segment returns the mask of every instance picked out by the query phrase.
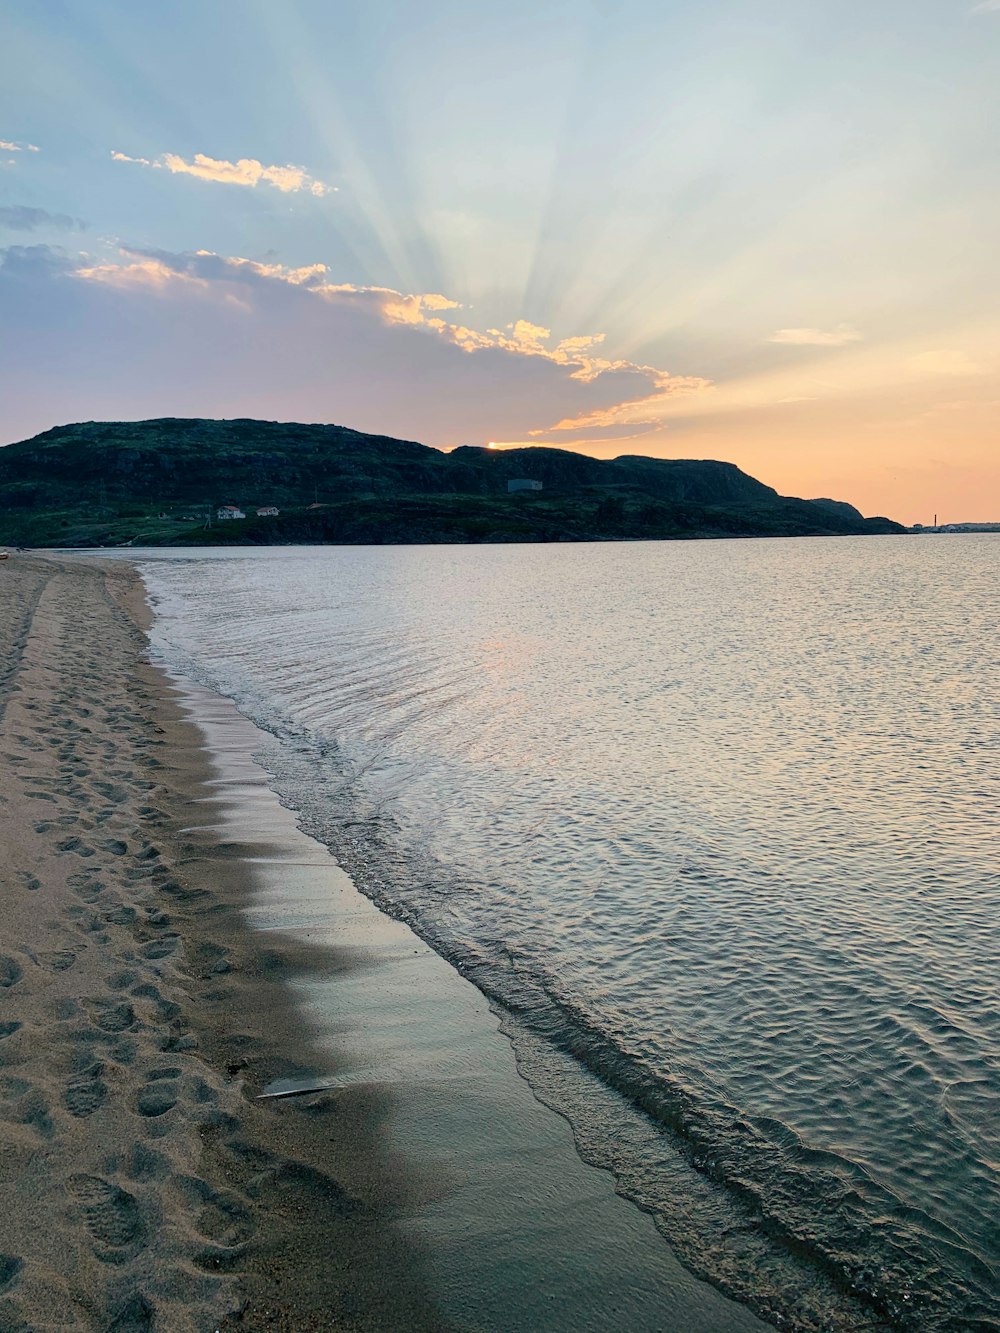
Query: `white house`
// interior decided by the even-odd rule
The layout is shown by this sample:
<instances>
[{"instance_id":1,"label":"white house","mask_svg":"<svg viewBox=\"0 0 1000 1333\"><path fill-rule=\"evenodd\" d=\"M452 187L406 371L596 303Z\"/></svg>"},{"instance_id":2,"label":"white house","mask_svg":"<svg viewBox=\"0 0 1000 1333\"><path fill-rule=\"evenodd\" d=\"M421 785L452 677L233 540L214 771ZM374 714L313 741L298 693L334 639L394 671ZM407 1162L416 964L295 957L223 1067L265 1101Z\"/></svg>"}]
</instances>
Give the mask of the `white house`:
<instances>
[{"instance_id":1,"label":"white house","mask_svg":"<svg viewBox=\"0 0 1000 1333\"><path fill-rule=\"evenodd\" d=\"M256 515L259 517L264 517L279 516L279 509L275 506L270 505L256 508Z\"/></svg>"},{"instance_id":2,"label":"white house","mask_svg":"<svg viewBox=\"0 0 1000 1333\"><path fill-rule=\"evenodd\" d=\"M221 505L217 510L217 519L221 521L230 520L242 519L246 517L245 513L237 506L232 504Z\"/></svg>"},{"instance_id":3,"label":"white house","mask_svg":"<svg viewBox=\"0 0 1000 1333\"><path fill-rule=\"evenodd\" d=\"M543 488L543 482L529 479L513 479L508 481L507 486L508 493L523 492L540 492Z\"/></svg>"}]
</instances>

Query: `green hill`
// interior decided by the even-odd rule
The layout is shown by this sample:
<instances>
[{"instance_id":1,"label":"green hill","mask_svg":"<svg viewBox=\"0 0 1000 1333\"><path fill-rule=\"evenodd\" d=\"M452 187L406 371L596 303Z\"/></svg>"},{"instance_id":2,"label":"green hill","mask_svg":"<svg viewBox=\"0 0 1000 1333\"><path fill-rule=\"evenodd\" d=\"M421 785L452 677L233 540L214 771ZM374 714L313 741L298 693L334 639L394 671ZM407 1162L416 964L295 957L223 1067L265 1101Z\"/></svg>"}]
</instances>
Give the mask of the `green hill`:
<instances>
[{"instance_id":1,"label":"green hill","mask_svg":"<svg viewBox=\"0 0 1000 1333\"><path fill-rule=\"evenodd\" d=\"M499 451L464 446L447 453L418 443L362 433L344 427L242 420L161 419L141 422L87 423L58 427L0 450L0 541L23 546L145 544L403 543L852 534L904 531L887 518L865 519L848 504L787 498L726 462L623 457L606 461L562 450L539 448ZM218 523L214 511L229 502L247 512L247 519ZM542 491L508 495L507 482L518 478L540 481ZM256 507L278 506L279 517L256 518Z\"/></svg>"}]
</instances>

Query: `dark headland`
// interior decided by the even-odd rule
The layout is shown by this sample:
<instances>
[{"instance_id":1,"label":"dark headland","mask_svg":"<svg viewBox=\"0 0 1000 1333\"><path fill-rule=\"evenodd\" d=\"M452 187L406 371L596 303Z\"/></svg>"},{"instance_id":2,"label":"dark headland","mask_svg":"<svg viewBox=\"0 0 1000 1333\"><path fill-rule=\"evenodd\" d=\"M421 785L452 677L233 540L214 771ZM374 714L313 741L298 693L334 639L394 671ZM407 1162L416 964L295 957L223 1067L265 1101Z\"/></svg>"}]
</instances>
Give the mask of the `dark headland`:
<instances>
[{"instance_id":1,"label":"dark headland","mask_svg":"<svg viewBox=\"0 0 1000 1333\"><path fill-rule=\"evenodd\" d=\"M256 421L165 418L138 422L92 422L62 426L0 449L0 542L25 546L368 544L521 542L879 534L904 532L902 526L884 517L867 518L843 500L786 498L728 462L624 456L608 461L553 448L494 450L466 445L447 453L424 445L335 426ZM508 493L509 481L541 482L541 488ZM246 516L219 522L218 509L229 504Z\"/></svg>"}]
</instances>

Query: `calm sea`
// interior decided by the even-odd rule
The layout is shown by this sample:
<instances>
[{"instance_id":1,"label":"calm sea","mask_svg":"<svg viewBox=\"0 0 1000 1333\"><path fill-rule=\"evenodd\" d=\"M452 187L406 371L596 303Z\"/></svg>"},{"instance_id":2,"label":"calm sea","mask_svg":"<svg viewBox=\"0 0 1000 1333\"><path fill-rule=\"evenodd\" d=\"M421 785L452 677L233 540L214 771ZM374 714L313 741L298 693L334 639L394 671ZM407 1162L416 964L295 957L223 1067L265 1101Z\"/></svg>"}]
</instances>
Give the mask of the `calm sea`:
<instances>
[{"instance_id":1,"label":"calm sea","mask_svg":"<svg viewBox=\"0 0 1000 1333\"><path fill-rule=\"evenodd\" d=\"M620 1191L648 1209L688 1265L792 1328L1000 1329L1000 714L997 687L1000 538L967 536L533 546L291 549L174 554L142 565L158 614L154 643L169 663L229 696L274 739L264 758L276 788L377 902L406 919L492 998L535 1092L570 1118L583 1156L614 1171Z\"/></svg>"}]
</instances>

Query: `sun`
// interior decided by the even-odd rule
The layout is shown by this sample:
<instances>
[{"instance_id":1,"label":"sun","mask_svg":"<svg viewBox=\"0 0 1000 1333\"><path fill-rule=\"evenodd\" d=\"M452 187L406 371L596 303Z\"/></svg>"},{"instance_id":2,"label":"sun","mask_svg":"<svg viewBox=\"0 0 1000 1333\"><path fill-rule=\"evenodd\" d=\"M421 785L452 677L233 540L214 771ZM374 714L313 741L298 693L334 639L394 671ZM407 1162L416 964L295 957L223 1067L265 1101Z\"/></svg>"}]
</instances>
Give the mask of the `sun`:
<instances>
[{"instance_id":1,"label":"sun","mask_svg":"<svg viewBox=\"0 0 1000 1333\"><path fill-rule=\"evenodd\" d=\"M487 447L492 450L495 450L499 448L498 442L490 440L488 443Z\"/></svg>"}]
</instances>

